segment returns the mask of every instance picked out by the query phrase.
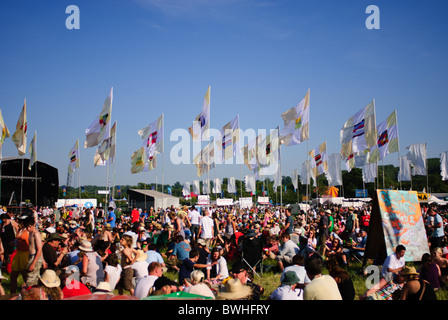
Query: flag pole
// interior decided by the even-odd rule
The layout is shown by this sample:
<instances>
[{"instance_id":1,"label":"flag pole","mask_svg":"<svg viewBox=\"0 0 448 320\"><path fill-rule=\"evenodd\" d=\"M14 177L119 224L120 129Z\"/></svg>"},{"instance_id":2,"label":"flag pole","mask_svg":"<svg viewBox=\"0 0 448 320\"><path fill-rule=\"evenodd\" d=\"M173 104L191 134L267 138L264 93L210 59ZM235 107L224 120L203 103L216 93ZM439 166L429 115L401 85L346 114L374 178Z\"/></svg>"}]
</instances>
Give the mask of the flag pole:
<instances>
[{"instance_id":1,"label":"flag pole","mask_svg":"<svg viewBox=\"0 0 448 320\"><path fill-rule=\"evenodd\" d=\"M399 135L398 120L397 111L395 110L394 109L396 122L397 130L397 135L398 153L398 161L399 171L401 171L400 151L399 142ZM402 183L401 178L399 182L400 187L400 191L402 188Z\"/></svg>"},{"instance_id":2,"label":"flag pole","mask_svg":"<svg viewBox=\"0 0 448 320\"><path fill-rule=\"evenodd\" d=\"M162 130L163 134L162 147L162 193L164 193L164 148L165 134L164 117L164 113L162 113Z\"/></svg>"}]
</instances>

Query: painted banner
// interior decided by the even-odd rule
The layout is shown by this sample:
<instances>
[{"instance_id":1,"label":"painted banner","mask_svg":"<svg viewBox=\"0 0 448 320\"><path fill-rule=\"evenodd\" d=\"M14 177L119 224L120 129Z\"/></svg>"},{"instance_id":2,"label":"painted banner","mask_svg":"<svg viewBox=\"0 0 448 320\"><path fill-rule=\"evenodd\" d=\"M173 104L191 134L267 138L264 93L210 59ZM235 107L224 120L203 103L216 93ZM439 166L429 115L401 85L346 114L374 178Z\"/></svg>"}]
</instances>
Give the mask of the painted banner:
<instances>
[{"instance_id":1,"label":"painted banner","mask_svg":"<svg viewBox=\"0 0 448 320\"><path fill-rule=\"evenodd\" d=\"M396 246L400 244L406 246L405 261L421 261L421 258L424 253L429 253L429 248L423 219L419 202L416 191L381 190L377 190L378 201L382 222L385 243L388 255L392 254Z\"/></svg>"},{"instance_id":2,"label":"painted banner","mask_svg":"<svg viewBox=\"0 0 448 320\"><path fill-rule=\"evenodd\" d=\"M208 205L210 204L210 200L209 195L198 195L198 203L196 204L201 205Z\"/></svg>"}]
</instances>

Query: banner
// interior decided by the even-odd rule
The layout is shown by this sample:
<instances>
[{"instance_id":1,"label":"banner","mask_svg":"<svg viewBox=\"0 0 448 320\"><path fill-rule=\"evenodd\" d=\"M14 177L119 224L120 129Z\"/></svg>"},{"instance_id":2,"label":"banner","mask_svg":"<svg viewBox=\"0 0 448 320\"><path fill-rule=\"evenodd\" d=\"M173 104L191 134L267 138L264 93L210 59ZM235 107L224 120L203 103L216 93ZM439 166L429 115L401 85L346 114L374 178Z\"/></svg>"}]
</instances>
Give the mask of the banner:
<instances>
[{"instance_id":1,"label":"banner","mask_svg":"<svg viewBox=\"0 0 448 320\"><path fill-rule=\"evenodd\" d=\"M219 206L232 206L233 204L233 199L229 198L220 198L216 199L216 205Z\"/></svg>"},{"instance_id":2,"label":"banner","mask_svg":"<svg viewBox=\"0 0 448 320\"><path fill-rule=\"evenodd\" d=\"M258 204L270 204L269 197L258 197Z\"/></svg>"},{"instance_id":3,"label":"banner","mask_svg":"<svg viewBox=\"0 0 448 320\"><path fill-rule=\"evenodd\" d=\"M376 197L371 216L367 240L365 259L369 258L376 259L381 251L381 246L386 249L385 255L387 256L393 253L396 246L402 244L406 249L405 258L406 262L421 261L422 254L430 252L425 228L417 193L416 191L380 190L376 190Z\"/></svg>"},{"instance_id":4,"label":"banner","mask_svg":"<svg viewBox=\"0 0 448 320\"><path fill-rule=\"evenodd\" d=\"M253 202L252 197L245 197L243 198L239 198L240 206L241 209L248 208L252 208L253 204Z\"/></svg>"},{"instance_id":5,"label":"banner","mask_svg":"<svg viewBox=\"0 0 448 320\"><path fill-rule=\"evenodd\" d=\"M210 200L209 195L198 195L198 203L196 204L201 205L208 205L210 204Z\"/></svg>"}]
</instances>

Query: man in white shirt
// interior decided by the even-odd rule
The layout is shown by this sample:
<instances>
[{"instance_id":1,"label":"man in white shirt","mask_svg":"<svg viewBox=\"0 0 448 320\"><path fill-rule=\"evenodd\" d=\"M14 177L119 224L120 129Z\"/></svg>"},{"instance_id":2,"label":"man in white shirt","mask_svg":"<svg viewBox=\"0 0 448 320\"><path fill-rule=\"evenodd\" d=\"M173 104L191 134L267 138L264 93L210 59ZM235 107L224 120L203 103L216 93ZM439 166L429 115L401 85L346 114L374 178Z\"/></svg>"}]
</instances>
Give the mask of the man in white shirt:
<instances>
[{"instance_id":1,"label":"man in white shirt","mask_svg":"<svg viewBox=\"0 0 448 320\"><path fill-rule=\"evenodd\" d=\"M199 234L201 238L205 240L207 248L208 246L209 248L214 237L214 222L212 218L210 216L209 210L205 208L204 212L204 216L201 218L199 228Z\"/></svg>"},{"instance_id":2,"label":"man in white shirt","mask_svg":"<svg viewBox=\"0 0 448 320\"><path fill-rule=\"evenodd\" d=\"M404 257L406 249L403 245L398 245L395 250L395 253L390 254L386 259L383 264L381 272L381 276L387 280L385 281L390 281L402 270L405 265L405 259Z\"/></svg>"},{"instance_id":3,"label":"man in white shirt","mask_svg":"<svg viewBox=\"0 0 448 320\"><path fill-rule=\"evenodd\" d=\"M192 205L191 210L190 209L188 215L191 225L190 230L193 241L197 242L199 235L199 226L201 218L201 216L194 206L193 207Z\"/></svg>"},{"instance_id":4,"label":"man in white shirt","mask_svg":"<svg viewBox=\"0 0 448 320\"><path fill-rule=\"evenodd\" d=\"M282 279L281 284L278 288L273 291L270 297L271 300L303 300L303 289L298 287L300 280L294 271L287 271Z\"/></svg>"},{"instance_id":5,"label":"man in white shirt","mask_svg":"<svg viewBox=\"0 0 448 320\"><path fill-rule=\"evenodd\" d=\"M136 284L134 291L134 296L140 299L144 298L150 295L151 292L153 287L156 280L161 277L163 273L162 266L157 262L153 262L149 265L148 270L148 275L140 279Z\"/></svg>"},{"instance_id":6,"label":"man in white shirt","mask_svg":"<svg viewBox=\"0 0 448 320\"><path fill-rule=\"evenodd\" d=\"M311 280L304 290L304 300L343 300L341 295L336 281L330 275L326 275L322 274L323 262L319 255L314 258L312 257L307 260L305 264L305 268L308 276Z\"/></svg>"}]
</instances>

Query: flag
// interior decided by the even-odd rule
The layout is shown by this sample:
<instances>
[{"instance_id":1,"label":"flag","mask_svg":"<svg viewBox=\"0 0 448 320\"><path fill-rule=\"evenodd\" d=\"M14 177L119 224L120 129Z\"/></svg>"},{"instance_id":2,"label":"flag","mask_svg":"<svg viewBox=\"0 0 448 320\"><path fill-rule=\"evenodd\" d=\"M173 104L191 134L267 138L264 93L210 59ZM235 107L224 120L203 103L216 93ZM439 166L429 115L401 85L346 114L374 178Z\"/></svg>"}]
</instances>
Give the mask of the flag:
<instances>
[{"instance_id":1,"label":"flag","mask_svg":"<svg viewBox=\"0 0 448 320\"><path fill-rule=\"evenodd\" d=\"M258 163L260 167L266 167L272 164L277 164L278 160L279 138L279 131L278 126L275 130L270 130L269 136L268 134L263 140L260 134L258 140L257 139L258 144L257 153L257 157Z\"/></svg>"},{"instance_id":2,"label":"flag","mask_svg":"<svg viewBox=\"0 0 448 320\"><path fill-rule=\"evenodd\" d=\"M314 174L314 170L311 167L311 160L307 160L303 162L301 170L300 179L301 183L305 185L311 184L310 183L310 179L316 180L316 178Z\"/></svg>"},{"instance_id":3,"label":"flag","mask_svg":"<svg viewBox=\"0 0 448 320\"><path fill-rule=\"evenodd\" d=\"M341 157L340 153L334 153L329 156L328 165L328 173L327 177L329 186L339 186L343 185L342 180L341 158Z\"/></svg>"},{"instance_id":4,"label":"flag","mask_svg":"<svg viewBox=\"0 0 448 320\"><path fill-rule=\"evenodd\" d=\"M193 183L193 193L196 194L201 194L200 189L200 184L199 180L194 180Z\"/></svg>"},{"instance_id":5,"label":"flag","mask_svg":"<svg viewBox=\"0 0 448 320\"><path fill-rule=\"evenodd\" d=\"M219 178L215 178L213 182L213 184L212 193L216 194L220 194L222 192L221 179Z\"/></svg>"},{"instance_id":6,"label":"flag","mask_svg":"<svg viewBox=\"0 0 448 320\"><path fill-rule=\"evenodd\" d=\"M156 157L150 160L146 158L146 154L145 149L146 148L142 147L141 148L137 150L132 154L131 159L131 173L133 174L138 173L144 171L148 171L153 170L156 166Z\"/></svg>"},{"instance_id":7,"label":"flag","mask_svg":"<svg viewBox=\"0 0 448 320\"><path fill-rule=\"evenodd\" d=\"M249 142L244 147L243 151L244 159L244 163L248 168L250 170L254 170L259 167L258 166L258 159L257 154L258 144L257 142L259 138L258 136L256 139Z\"/></svg>"},{"instance_id":8,"label":"flag","mask_svg":"<svg viewBox=\"0 0 448 320\"><path fill-rule=\"evenodd\" d=\"M354 168L361 168L367 164L369 163L369 158L370 152L366 148L366 150L352 154L350 154L348 158L344 159L347 170L349 172Z\"/></svg>"},{"instance_id":9,"label":"flag","mask_svg":"<svg viewBox=\"0 0 448 320\"><path fill-rule=\"evenodd\" d=\"M172 188L171 187L167 187L167 193L170 195L172 195Z\"/></svg>"},{"instance_id":10,"label":"flag","mask_svg":"<svg viewBox=\"0 0 448 320\"><path fill-rule=\"evenodd\" d=\"M138 133L143 140L143 145L147 154L147 159L152 159L156 154L164 152L163 151L163 116L162 114L158 119L150 124L146 127L138 131Z\"/></svg>"},{"instance_id":11,"label":"flag","mask_svg":"<svg viewBox=\"0 0 448 320\"><path fill-rule=\"evenodd\" d=\"M197 169L197 176L199 177L206 173L211 169L215 167L215 157L214 140L211 141L211 142L202 149L194 159L193 162L196 165Z\"/></svg>"},{"instance_id":12,"label":"flag","mask_svg":"<svg viewBox=\"0 0 448 320\"><path fill-rule=\"evenodd\" d=\"M298 169L294 169L292 175L292 183L294 187L295 192L298 188Z\"/></svg>"},{"instance_id":13,"label":"flag","mask_svg":"<svg viewBox=\"0 0 448 320\"><path fill-rule=\"evenodd\" d=\"M182 194L185 198L190 196L191 191L190 190L190 183L188 182L184 182L182 192Z\"/></svg>"},{"instance_id":14,"label":"flag","mask_svg":"<svg viewBox=\"0 0 448 320\"><path fill-rule=\"evenodd\" d=\"M394 112L389 115L387 119L380 123L377 127L377 131L378 135L377 144L370 149L369 163L377 162L384 159L387 154L397 152L399 151L398 131L397 118L397 114L395 110Z\"/></svg>"},{"instance_id":15,"label":"flag","mask_svg":"<svg viewBox=\"0 0 448 320\"><path fill-rule=\"evenodd\" d=\"M340 132L340 139L342 146L341 152L342 158L346 159L351 155L371 148L375 146L377 142L377 136L375 112L375 99L371 103L347 120Z\"/></svg>"},{"instance_id":16,"label":"flag","mask_svg":"<svg viewBox=\"0 0 448 320\"><path fill-rule=\"evenodd\" d=\"M71 175L76 169L80 167L79 148L79 139L78 139L75 144L70 151L69 156L69 161L70 161L68 169L69 175Z\"/></svg>"},{"instance_id":17,"label":"flag","mask_svg":"<svg viewBox=\"0 0 448 320\"><path fill-rule=\"evenodd\" d=\"M193 126L188 129L194 141L200 141L198 140L206 141L209 137L208 131L210 124L210 85L204 97L204 99L201 113L196 117L193 123Z\"/></svg>"},{"instance_id":18,"label":"flag","mask_svg":"<svg viewBox=\"0 0 448 320\"><path fill-rule=\"evenodd\" d=\"M116 154L116 129L117 123L116 121L110 130L109 137L103 140L98 147L94 156L94 168L98 165L104 166L112 164L114 162Z\"/></svg>"},{"instance_id":19,"label":"flag","mask_svg":"<svg viewBox=\"0 0 448 320\"><path fill-rule=\"evenodd\" d=\"M203 194L209 194L210 192L210 180L207 179L203 181Z\"/></svg>"},{"instance_id":20,"label":"flag","mask_svg":"<svg viewBox=\"0 0 448 320\"><path fill-rule=\"evenodd\" d=\"M399 167L398 181L411 181L411 172L410 163L406 156L402 156L398 159L400 160Z\"/></svg>"},{"instance_id":21,"label":"flag","mask_svg":"<svg viewBox=\"0 0 448 320\"><path fill-rule=\"evenodd\" d=\"M422 143L420 144L415 144L411 145L406 148L406 149L410 151L406 155L412 166L412 174L413 176L418 175L425 175L427 174L426 165L426 143Z\"/></svg>"},{"instance_id":22,"label":"flag","mask_svg":"<svg viewBox=\"0 0 448 320\"><path fill-rule=\"evenodd\" d=\"M448 152L443 152L440 156L440 167L442 180L444 181L448 180Z\"/></svg>"},{"instance_id":23,"label":"flag","mask_svg":"<svg viewBox=\"0 0 448 320\"><path fill-rule=\"evenodd\" d=\"M295 145L309 139L309 130L310 108L309 109L310 101L310 90L308 90L305 96L300 103L296 106L288 110L281 115L284 121L284 126L280 133L281 138L280 139L282 144L289 146Z\"/></svg>"},{"instance_id":24,"label":"flag","mask_svg":"<svg viewBox=\"0 0 448 320\"><path fill-rule=\"evenodd\" d=\"M239 118L237 115L233 120L224 125L221 131L221 139L219 145L222 155L223 162L226 160L235 156L240 152L239 143L240 130L239 125Z\"/></svg>"},{"instance_id":25,"label":"flag","mask_svg":"<svg viewBox=\"0 0 448 320\"><path fill-rule=\"evenodd\" d=\"M30 159L28 168L30 171L32 166L37 160L37 136L36 138L37 133L35 132L34 136L30 144L29 149Z\"/></svg>"},{"instance_id":26,"label":"flag","mask_svg":"<svg viewBox=\"0 0 448 320\"><path fill-rule=\"evenodd\" d=\"M109 95L104 102L103 107L100 113L97 117L92 123L86 130L86 139L84 147L87 148L93 147L99 145L103 140L108 138L110 127L111 114L112 110L113 94L113 88L111 88Z\"/></svg>"},{"instance_id":27,"label":"flag","mask_svg":"<svg viewBox=\"0 0 448 320\"><path fill-rule=\"evenodd\" d=\"M227 192L233 194L237 192L236 185L235 177L230 177L228 183L227 188Z\"/></svg>"},{"instance_id":28,"label":"flag","mask_svg":"<svg viewBox=\"0 0 448 320\"><path fill-rule=\"evenodd\" d=\"M328 172L328 160L326 148L326 142L324 142L309 153L311 157L311 167L313 172L314 170L314 176L316 177L323 173L327 174Z\"/></svg>"},{"instance_id":29,"label":"flag","mask_svg":"<svg viewBox=\"0 0 448 320\"><path fill-rule=\"evenodd\" d=\"M18 154L21 156L25 155L26 151L27 137L27 118L26 103L26 99L25 99L23 107L16 126L16 130L11 138L18 150Z\"/></svg>"},{"instance_id":30,"label":"flag","mask_svg":"<svg viewBox=\"0 0 448 320\"><path fill-rule=\"evenodd\" d=\"M256 192L256 182L255 175L246 175L244 179L245 185L245 190L246 192L250 192L252 193Z\"/></svg>"},{"instance_id":31,"label":"flag","mask_svg":"<svg viewBox=\"0 0 448 320\"><path fill-rule=\"evenodd\" d=\"M366 183L370 183L374 182L376 177L377 177L377 163L375 162L373 163L369 163L362 167L362 171L363 181Z\"/></svg>"},{"instance_id":32,"label":"flag","mask_svg":"<svg viewBox=\"0 0 448 320\"><path fill-rule=\"evenodd\" d=\"M0 128L1 132L0 137L0 159L2 159L2 155L1 150L3 144L6 138L10 137L10 133L7 127L4 122L2 114L0 109Z\"/></svg>"}]
</instances>

